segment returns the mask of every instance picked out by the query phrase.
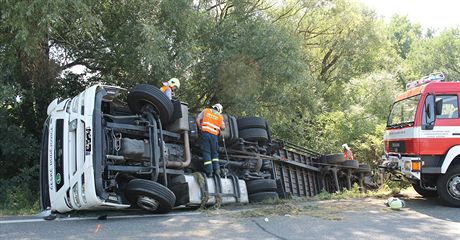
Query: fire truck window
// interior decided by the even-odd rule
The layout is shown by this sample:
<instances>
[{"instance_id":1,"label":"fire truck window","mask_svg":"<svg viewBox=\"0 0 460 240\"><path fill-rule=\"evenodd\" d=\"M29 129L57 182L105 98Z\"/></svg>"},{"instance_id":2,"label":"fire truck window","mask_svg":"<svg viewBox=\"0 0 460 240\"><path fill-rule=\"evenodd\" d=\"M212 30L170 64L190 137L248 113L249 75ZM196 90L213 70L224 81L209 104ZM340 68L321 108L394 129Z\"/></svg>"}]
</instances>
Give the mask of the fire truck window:
<instances>
[{"instance_id":1,"label":"fire truck window","mask_svg":"<svg viewBox=\"0 0 460 240\"><path fill-rule=\"evenodd\" d=\"M439 115L435 116L439 119L445 119L458 118L458 99L457 95L439 95L437 96L436 97L436 101L442 99L443 103L442 104L442 111L441 115Z\"/></svg>"}]
</instances>

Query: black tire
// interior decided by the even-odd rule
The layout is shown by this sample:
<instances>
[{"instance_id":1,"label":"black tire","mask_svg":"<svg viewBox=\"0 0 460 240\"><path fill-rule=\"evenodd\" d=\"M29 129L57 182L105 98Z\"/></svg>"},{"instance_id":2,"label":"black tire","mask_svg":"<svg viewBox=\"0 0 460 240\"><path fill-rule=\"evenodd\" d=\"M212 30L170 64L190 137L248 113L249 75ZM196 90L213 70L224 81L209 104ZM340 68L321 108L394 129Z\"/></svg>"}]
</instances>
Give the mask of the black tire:
<instances>
[{"instance_id":1,"label":"black tire","mask_svg":"<svg viewBox=\"0 0 460 240\"><path fill-rule=\"evenodd\" d=\"M249 129L240 130L239 133L239 137L244 139L248 141L257 141L264 142L268 141L268 135L266 130L265 129L257 128L251 128Z\"/></svg>"},{"instance_id":2,"label":"black tire","mask_svg":"<svg viewBox=\"0 0 460 240\"><path fill-rule=\"evenodd\" d=\"M414 189L417 193L423 197L428 198L438 197L438 194L436 190L429 190L421 188L420 183L418 182L416 183L412 183L412 185Z\"/></svg>"},{"instance_id":3,"label":"black tire","mask_svg":"<svg viewBox=\"0 0 460 240\"><path fill-rule=\"evenodd\" d=\"M262 192L272 192L277 191L277 185L275 180L271 179L257 179L259 180L246 181L246 185L248 192L248 194L252 194Z\"/></svg>"},{"instance_id":4,"label":"black tire","mask_svg":"<svg viewBox=\"0 0 460 240\"><path fill-rule=\"evenodd\" d=\"M273 200L274 201L279 200L279 197L277 192L261 192L257 193L251 194L249 196L249 201L252 203L259 203L265 201Z\"/></svg>"},{"instance_id":5,"label":"black tire","mask_svg":"<svg viewBox=\"0 0 460 240\"><path fill-rule=\"evenodd\" d=\"M332 164L341 163L345 161L343 154L339 153L335 154L330 154L321 156L320 161L320 162L328 164Z\"/></svg>"},{"instance_id":6,"label":"black tire","mask_svg":"<svg viewBox=\"0 0 460 240\"><path fill-rule=\"evenodd\" d=\"M460 165L453 165L448 169L446 173L439 176L437 183L437 192L439 196L444 203L449 206L456 207L460 207L460 182L459 184L460 178Z\"/></svg>"},{"instance_id":7,"label":"black tire","mask_svg":"<svg viewBox=\"0 0 460 240\"><path fill-rule=\"evenodd\" d=\"M150 211L156 213L165 213L170 212L175 204L176 198L173 192L164 186L156 182L151 181L142 179L134 179L129 182L126 187L125 192L125 197L132 205L136 205L145 210ZM150 199L156 200L159 204L158 208L154 209L150 207L142 201L141 197L146 197Z\"/></svg>"},{"instance_id":8,"label":"black tire","mask_svg":"<svg viewBox=\"0 0 460 240\"><path fill-rule=\"evenodd\" d=\"M137 114L141 114L145 105L150 104L158 114L162 123L168 123L172 117L174 110L173 104L169 98L159 89L151 85L145 84L139 84L133 88L127 97L127 102L129 107L132 112Z\"/></svg>"},{"instance_id":9,"label":"black tire","mask_svg":"<svg viewBox=\"0 0 460 240\"><path fill-rule=\"evenodd\" d=\"M358 172L362 172L366 173L369 172L370 174L371 170L371 167L367 164L359 164Z\"/></svg>"},{"instance_id":10,"label":"black tire","mask_svg":"<svg viewBox=\"0 0 460 240\"><path fill-rule=\"evenodd\" d=\"M356 160L345 160L341 165L347 168L355 169L359 168L359 162Z\"/></svg>"},{"instance_id":11,"label":"black tire","mask_svg":"<svg viewBox=\"0 0 460 240\"><path fill-rule=\"evenodd\" d=\"M237 120L238 129L240 130L253 128L257 128L266 129L266 120L262 118L256 117L246 117Z\"/></svg>"}]
</instances>

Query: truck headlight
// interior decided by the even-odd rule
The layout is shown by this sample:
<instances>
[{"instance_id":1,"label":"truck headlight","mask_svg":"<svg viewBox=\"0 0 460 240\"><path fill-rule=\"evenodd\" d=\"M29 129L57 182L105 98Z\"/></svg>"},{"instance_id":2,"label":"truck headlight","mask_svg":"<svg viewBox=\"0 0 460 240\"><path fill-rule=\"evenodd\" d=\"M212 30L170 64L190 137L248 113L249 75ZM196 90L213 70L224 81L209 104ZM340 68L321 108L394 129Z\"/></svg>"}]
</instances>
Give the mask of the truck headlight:
<instances>
[{"instance_id":1,"label":"truck headlight","mask_svg":"<svg viewBox=\"0 0 460 240\"><path fill-rule=\"evenodd\" d=\"M77 119L72 120L69 124L69 132L72 132L76 130L77 128Z\"/></svg>"},{"instance_id":2,"label":"truck headlight","mask_svg":"<svg viewBox=\"0 0 460 240\"><path fill-rule=\"evenodd\" d=\"M79 182L75 183L72 189L74 201L77 207L81 207L79 196L78 189L78 183Z\"/></svg>"},{"instance_id":3,"label":"truck headlight","mask_svg":"<svg viewBox=\"0 0 460 240\"><path fill-rule=\"evenodd\" d=\"M81 189L82 199L85 204L87 203L85 189L85 177L83 172L81 179Z\"/></svg>"}]
</instances>

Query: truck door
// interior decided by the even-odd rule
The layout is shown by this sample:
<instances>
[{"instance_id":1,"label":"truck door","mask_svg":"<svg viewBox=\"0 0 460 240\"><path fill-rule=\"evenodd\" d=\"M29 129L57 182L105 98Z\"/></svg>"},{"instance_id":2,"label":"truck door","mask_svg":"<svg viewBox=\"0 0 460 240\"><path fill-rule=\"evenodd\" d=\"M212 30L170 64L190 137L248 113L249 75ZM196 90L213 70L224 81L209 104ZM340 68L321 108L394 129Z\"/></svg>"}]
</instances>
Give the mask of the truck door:
<instances>
[{"instance_id":1,"label":"truck door","mask_svg":"<svg viewBox=\"0 0 460 240\"><path fill-rule=\"evenodd\" d=\"M422 129L420 133L420 155L444 155L452 146L460 144L460 122L458 110L459 103L458 100L459 98L457 93L443 93L442 94L428 95L426 99L425 106L423 110L422 125ZM432 107L428 102L430 96L434 98L434 104ZM431 111L435 112L434 119L430 119L426 114L433 114L429 112ZM431 124L430 121L433 121L433 126L429 127L423 127Z\"/></svg>"}]
</instances>

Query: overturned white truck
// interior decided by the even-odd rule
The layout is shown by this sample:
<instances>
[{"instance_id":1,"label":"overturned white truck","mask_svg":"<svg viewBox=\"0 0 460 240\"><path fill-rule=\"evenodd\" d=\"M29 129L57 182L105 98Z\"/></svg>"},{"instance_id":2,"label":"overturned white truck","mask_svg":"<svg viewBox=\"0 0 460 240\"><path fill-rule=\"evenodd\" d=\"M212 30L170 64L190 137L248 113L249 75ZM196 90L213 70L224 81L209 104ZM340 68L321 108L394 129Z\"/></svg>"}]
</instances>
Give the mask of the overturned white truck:
<instances>
[{"instance_id":1,"label":"overturned white truck","mask_svg":"<svg viewBox=\"0 0 460 240\"><path fill-rule=\"evenodd\" d=\"M317 195L321 190L334 191L351 187L352 182L358 182L364 187L364 177L370 173L369 165L360 165L357 161L345 162L341 154L324 156L312 151L271 137L268 125L264 119L255 117L236 118L225 114L226 130L222 132L220 154L221 175L208 178L202 174L202 160L198 144L199 138L193 115L189 113L187 104L169 100L159 89L151 85L141 84L128 91L120 87L100 85L90 87L72 99L55 99L47 108L48 117L44 125L40 167L41 208L57 212L88 209L118 209L134 207L158 213L165 213L180 205L195 206L218 204L258 202L279 197Z\"/></svg>"}]
</instances>

